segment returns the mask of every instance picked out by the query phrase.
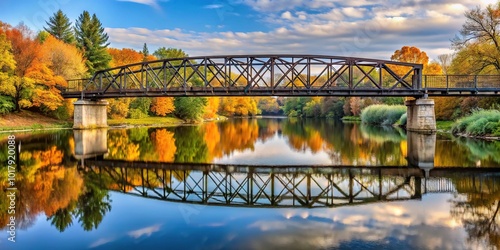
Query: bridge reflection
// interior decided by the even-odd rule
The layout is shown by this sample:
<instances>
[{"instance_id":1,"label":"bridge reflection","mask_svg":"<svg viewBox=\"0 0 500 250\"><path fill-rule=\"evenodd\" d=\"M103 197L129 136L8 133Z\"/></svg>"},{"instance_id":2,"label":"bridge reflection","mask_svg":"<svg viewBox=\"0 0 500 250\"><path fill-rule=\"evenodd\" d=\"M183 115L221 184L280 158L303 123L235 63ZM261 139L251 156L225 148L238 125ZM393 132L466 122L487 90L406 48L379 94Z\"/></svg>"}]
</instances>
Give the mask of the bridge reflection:
<instances>
[{"instance_id":1,"label":"bridge reflection","mask_svg":"<svg viewBox=\"0 0 500 250\"><path fill-rule=\"evenodd\" d=\"M96 174L108 189L139 196L173 202L191 203L195 204L252 207L335 207L371 203L420 199L425 193L446 193L456 191L451 177L457 174L455 169L433 169L426 178L425 170L419 168L401 167L378 167L374 168L348 167L251 166L233 165L154 163L101 160L85 160L84 171Z\"/></svg>"}]
</instances>

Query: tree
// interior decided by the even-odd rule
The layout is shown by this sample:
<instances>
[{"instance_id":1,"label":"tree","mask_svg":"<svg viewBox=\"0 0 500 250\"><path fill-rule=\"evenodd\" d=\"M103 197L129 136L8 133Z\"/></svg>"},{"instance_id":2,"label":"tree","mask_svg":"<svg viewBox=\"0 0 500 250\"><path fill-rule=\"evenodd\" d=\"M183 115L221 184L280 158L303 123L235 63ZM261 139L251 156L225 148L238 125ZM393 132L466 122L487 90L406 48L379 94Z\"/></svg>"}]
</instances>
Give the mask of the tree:
<instances>
[{"instance_id":1,"label":"tree","mask_svg":"<svg viewBox=\"0 0 500 250\"><path fill-rule=\"evenodd\" d=\"M188 54L181 49L172 48L160 47L152 54L159 59L179 58L189 57L188 56Z\"/></svg>"},{"instance_id":2,"label":"tree","mask_svg":"<svg viewBox=\"0 0 500 250\"><path fill-rule=\"evenodd\" d=\"M7 38L5 34L0 32L0 114L8 113L9 112L16 108L15 107L11 94L13 85L12 78L16 65L12 51L12 47L10 42ZM2 96L6 94L8 96Z\"/></svg>"},{"instance_id":3,"label":"tree","mask_svg":"<svg viewBox=\"0 0 500 250\"><path fill-rule=\"evenodd\" d=\"M497 59L500 58L500 2L495 5L489 5L484 9L478 7L465 13L466 20L461 29L460 32L461 37L457 36L452 40L454 48L459 51L467 51L468 56L464 57L473 61L472 65L476 66L474 69L474 73L478 74L487 71L495 70L497 73L500 72L500 61Z\"/></svg>"},{"instance_id":4,"label":"tree","mask_svg":"<svg viewBox=\"0 0 500 250\"><path fill-rule=\"evenodd\" d=\"M92 74L99 70L109 68L109 62L111 61L111 57L106 49L109 45L108 41L109 37L104 31L101 23L94 13L91 18L88 11L85 11L77 18L75 30L77 46L82 50L86 59L86 64L88 72Z\"/></svg>"},{"instance_id":5,"label":"tree","mask_svg":"<svg viewBox=\"0 0 500 250\"><path fill-rule=\"evenodd\" d=\"M429 63L429 58L426 53L427 52L422 51L418 48L413 46L403 46L400 50L396 50L392 56L391 55L391 60L401 62L415 63L423 65L423 74L441 74L441 69L440 65L434 62ZM409 67L407 66L392 66L393 71L397 73L401 77L408 71Z\"/></svg>"},{"instance_id":6,"label":"tree","mask_svg":"<svg viewBox=\"0 0 500 250\"><path fill-rule=\"evenodd\" d=\"M186 120L190 122L195 122L199 121L202 117L205 107L207 103L207 98L179 97L174 98L175 111L175 115L181 119Z\"/></svg>"},{"instance_id":7,"label":"tree","mask_svg":"<svg viewBox=\"0 0 500 250\"><path fill-rule=\"evenodd\" d=\"M143 57L143 61L147 61L147 57L148 58L150 54L149 55L149 50L146 43L144 43L142 53L141 53Z\"/></svg>"},{"instance_id":8,"label":"tree","mask_svg":"<svg viewBox=\"0 0 500 250\"><path fill-rule=\"evenodd\" d=\"M172 113L175 109L174 102L174 98L172 97L156 97L152 99L151 107L151 111L155 114L159 116L165 116L168 114Z\"/></svg>"},{"instance_id":9,"label":"tree","mask_svg":"<svg viewBox=\"0 0 500 250\"><path fill-rule=\"evenodd\" d=\"M45 40L42 45L41 50L41 60L52 70L55 75L62 76L65 80L83 78L85 75L86 70L83 55L76 47L75 45L67 44L63 43L62 41L57 39L53 36L49 35Z\"/></svg>"},{"instance_id":10,"label":"tree","mask_svg":"<svg viewBox=\"0 0 500 250\"><path fill-rule=\"evenodd\" d=\"M449 67L450 67L453 60L453 54L442 54L438 56L438 61L441 67L444 74L447 75L449 72Z\"/></svg>"},{"instance_id":11,"label":"tree","mask_svg":"<svg viewBox=\"0 0 500 250\"><path fill-rule=\"evenodd\" d=\"M69 20L69 18L60 10L58 10L46 23L48 27L44 27L45 30L56 38L66 43L71 44L75 42L75 39L72 28L71 29L72 24Z\"/></svg>"},{"instance_id":12,"label":"tree","mask_svg":"<svg viewBox=\"0 0 500 250\"><path fill-rule=\"evenodd\" d=\"M1 26L0 33L4 33L11 44L12 54L16 63L13 76L11 78L2 88L2 92L7 95L14 97L15 110L19 112L22 107L28 107L32 106L31 99L32 94L30 90L33 88L33 80L27 77L28 70L35 64L39 57L40 45L34 38L32 31L28 27L23 24L21 24L15 28L2 24Z\"/></svg>"},{"instance_id":13,"label":"tree","mask_svg":"<svg viewBox=\"0 0 500 250\"><path fill-rule=\"evenodd\" d=\"M110 55L112 59L110 62L110 66L112 67L116 67L140 62L143 60L143 55L139 52L135 50L127 48L120 49L112 48L107 49L107 50Z\"/></svg>"}]
</instances>

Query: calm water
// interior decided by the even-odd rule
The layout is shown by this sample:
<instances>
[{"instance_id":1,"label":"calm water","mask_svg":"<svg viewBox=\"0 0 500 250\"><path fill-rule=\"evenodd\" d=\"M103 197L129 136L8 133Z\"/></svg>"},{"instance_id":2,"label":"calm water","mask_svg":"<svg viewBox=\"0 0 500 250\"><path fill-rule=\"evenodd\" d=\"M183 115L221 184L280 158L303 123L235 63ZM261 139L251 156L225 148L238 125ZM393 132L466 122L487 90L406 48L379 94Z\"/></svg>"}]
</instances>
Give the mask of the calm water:
<instances>
[{"instance_id":1,"label":"calm water","mask_svg":"<svg viewBox=\"0 0 500 250\"><path fill-rule=\"evenodd\" d=\"M4 227L0 239L0 249L496 249L500 248L500 143L433 136L419 136L391 128L376 128L330 120L265 119L239 119L196 126L153 128L114 129L85 132L62 131L54 133L16 134L16 142L21 144L15 179L15 243L9 241L8 227ZM0 221L4 226L10 223L7 167L2 166L0 176ZM0 134L0 162L8 162L7 134Z\"/></svg>"}]
</instances>

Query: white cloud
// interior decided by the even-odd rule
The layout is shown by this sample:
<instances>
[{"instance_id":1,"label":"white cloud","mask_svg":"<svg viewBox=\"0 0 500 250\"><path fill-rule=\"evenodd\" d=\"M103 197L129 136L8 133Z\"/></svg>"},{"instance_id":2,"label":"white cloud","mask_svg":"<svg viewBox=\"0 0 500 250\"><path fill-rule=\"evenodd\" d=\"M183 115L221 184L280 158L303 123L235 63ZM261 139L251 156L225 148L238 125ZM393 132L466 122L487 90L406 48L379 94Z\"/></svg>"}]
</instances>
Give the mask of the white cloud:
<instances>
[{"instance_id":1,"label":"white cloud","mask_svg":"<svg viewBox=\"0 0 500 250\"><path fill-rule=\"evenodd\" d=\"M281 18L290 20L294 18L293 17L292 14L288 11L284 12L283 12L281 16Z\"/></svg>"},{"instance_id":2,"label":"white cloud","mask_svg":"<svg viewBox=\"0 0 500 250\"><path fill-rule=\"evenodd\" d=\"M140 50L145 42L151 47L171 46L183 49L190 55L245 54L268 53L296 53L370 57L384 59L388 59L394 51L405 45L416 46L427 52L431 59L442 53L449 52L451 38L457 34L465 20L463 12L476 6L474 0L465 0L452 2L448 0L403 2L375 0L371 1L366 0L351 2L336 0L310 0L306 8L303 0L240 0L241 3L251 6L255 10L260 11L263 22L274 29L267 31L239 32L224 32L208 28L204 33L177 29L167 29L153 30L142 28L106 28L114 47L131 47ZM209 26L215 28L220 26Z\"/></svg>"},{"instance_id":3,"label":"white cloud","mask_svg":"<svg viewBox=\"0 0 500 250\"><path fill-rule=\"evenodd\" d=\"M126 2L132 2L134 3L148 5L156 9L158 9L160 8L158 2L158 0L119 0L117 1Z\"/></svg>"},{"instance_id":4,"label":"white cloud","mask_svg":"<svg viewBox=\"0 0 500 250\"><path fill-rule=\"evenodd\" d=\"M218 4L212 4L204 6L204 8L209 9L219 9L224 7L224 5Z\"/></svg>"}]
</instances>

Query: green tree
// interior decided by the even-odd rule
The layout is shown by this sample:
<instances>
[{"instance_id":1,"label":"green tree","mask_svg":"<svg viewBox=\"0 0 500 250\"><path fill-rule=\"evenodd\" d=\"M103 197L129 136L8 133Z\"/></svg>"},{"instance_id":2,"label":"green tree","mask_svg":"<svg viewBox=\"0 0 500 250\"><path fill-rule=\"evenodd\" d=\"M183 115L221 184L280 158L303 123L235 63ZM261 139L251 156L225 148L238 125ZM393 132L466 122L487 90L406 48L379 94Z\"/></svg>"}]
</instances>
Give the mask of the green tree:
<instances>
[{"instance_id":1,"label":"green tree","mask_svg":"<svg viewBox=\"0 0 500 250\"><path fill-rule=\"evenodd\" d=\"M171 48L161 47L157 49L153 54L155 56L159 59L179 58L189 57L188 56L188 54L181 49Z\"/></svg>"},{"instance_id":2,"label":"green tree","mask_svg":"<svg viewBox=\"0 0 500 250\"><path fill-rule=\"evenodd\" d=\"M143 61L147 61L147 59L150 54L149 55L149 50L146 43L144 43L142 53L141 53L143 56Z\"/></svg>"},{"instance_id":3,"label":"green tree","mask_svg":"<svg viewBox=\"0 0 500 250\"><path fill-rule=\"evenodd\" d=\"M71 44L75 42L75 39L74 34L72 28L71 29L72 24L67 16L60 10L58 10L46 23L48 27L44 27L45 30L51 34L56 38L66 43Z\"/></svg>"},{"instance_id":4,"label":"green tree","mask_svg":"<svg viewBox=\"0 0 500 250\"><path fill-rule=\"evenodd\" d=\"M94 13L91 17L88 11L84 11L78 18L76 22L75 32L76 36L77 45L83 52L86 59L86 64L88 71L92 74L99 70L109 68L109 64L111 60L111 57L106 48L109 46L107 33L105 33L101 23Z\"/></svg>"},{"instance_id":5,"label":"green tree","mask_svg":"<svg viewBox=\"0 0 500 250\"><path fill-rule=\"evenodd\" d=\"M176 97L174 100L175 112L174 114L181 119L186 120L190 122L195 122L200 121L204 113L204 109L207 104L207 99L203 97Z\"/></svg>"}]
</instances>

